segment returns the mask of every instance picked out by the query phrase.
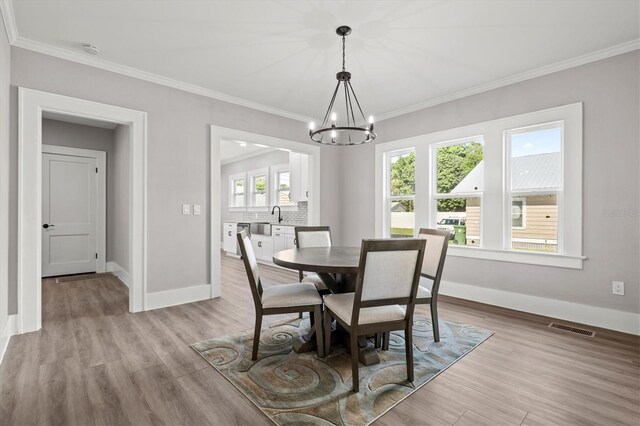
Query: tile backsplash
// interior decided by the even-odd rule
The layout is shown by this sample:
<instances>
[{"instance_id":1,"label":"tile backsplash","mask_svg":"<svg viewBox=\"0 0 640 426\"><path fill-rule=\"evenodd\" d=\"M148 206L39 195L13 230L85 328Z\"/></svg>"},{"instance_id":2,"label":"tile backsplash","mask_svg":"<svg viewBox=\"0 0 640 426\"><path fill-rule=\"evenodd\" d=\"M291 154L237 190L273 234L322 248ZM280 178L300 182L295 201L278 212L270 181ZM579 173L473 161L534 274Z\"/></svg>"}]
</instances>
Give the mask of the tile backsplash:
<instances>
[{"instance_id":1,"label":"tile backsplash","mask_svg":"<svg viewBox=\"0 0 640 426\"><path fill-rule=\"evenodd\" d=\"M284 210L282 211L283 223L298 225L306 225L308 222L308 202L298 202L298 211L288 211ZM272 215L270 210L266 212L243 212L243 220L247 222L254 222L259 221L263 222L276 223L278 217L277 212Z\"/></svg>"}]
</instances>

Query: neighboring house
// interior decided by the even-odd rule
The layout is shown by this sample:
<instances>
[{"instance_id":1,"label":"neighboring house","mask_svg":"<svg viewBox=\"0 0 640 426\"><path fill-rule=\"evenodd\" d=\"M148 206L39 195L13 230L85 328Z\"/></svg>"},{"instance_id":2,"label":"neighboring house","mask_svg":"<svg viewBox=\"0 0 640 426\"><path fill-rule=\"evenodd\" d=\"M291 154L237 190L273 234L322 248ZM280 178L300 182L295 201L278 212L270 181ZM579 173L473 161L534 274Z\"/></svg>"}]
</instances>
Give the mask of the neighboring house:
<instances>
[{"instance_id":1,"label":"neighboring house","mask_svg":"<svg viewBox=\"0 0 640 426\"><path fill-rule=\"evenodd\" d=\"M545 194L514 197L512 201L512 248L556 252L557 248L558 210L556 195ZM558 188L561 184L561 154L558 152L517 157L513 158L511 163L513 180L512 185L512 192L523 191L530 188L542 189L547 188ZM480 198L468 198L466 205L467 245L474 245L480 235ZM470 193L483 190L484 161L481 161L451 192L453 194Z\"/></svg>"}]
</instances>

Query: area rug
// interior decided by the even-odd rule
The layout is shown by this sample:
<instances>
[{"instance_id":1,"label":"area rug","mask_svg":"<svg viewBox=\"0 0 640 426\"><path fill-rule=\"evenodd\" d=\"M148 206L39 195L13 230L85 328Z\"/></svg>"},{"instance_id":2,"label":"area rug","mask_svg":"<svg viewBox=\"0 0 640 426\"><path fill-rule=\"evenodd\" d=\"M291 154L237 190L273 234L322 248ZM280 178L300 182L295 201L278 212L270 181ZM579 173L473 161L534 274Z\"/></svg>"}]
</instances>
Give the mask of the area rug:
<instances>
[{"instance_id":1,"label":"area rug","mask_svg":"<svg viewBox=\"0 0 640 426\"><path fill-rule=\"evenodd\" d=\"M332 346L330 356L318 358L316 353L295 354L292 350L292 342L309 329L308 319L297 319L274 324L262 330L258 359L251 362L251 353L253 329L241 334L222 337L196 343L190 346L235 386L277 425L302 424L325 425L368 425L464 356L492 335L490 331L473 326L440 321L440 342L434 342L430 320L416 315L413 334L415 377L413 384L407 381L403 332L392 332L389 351L379 350L380 364L367 367L360 364L360 392L356 394L352 390L350 355L341 346Z\"/></svg>"}]
</instances>

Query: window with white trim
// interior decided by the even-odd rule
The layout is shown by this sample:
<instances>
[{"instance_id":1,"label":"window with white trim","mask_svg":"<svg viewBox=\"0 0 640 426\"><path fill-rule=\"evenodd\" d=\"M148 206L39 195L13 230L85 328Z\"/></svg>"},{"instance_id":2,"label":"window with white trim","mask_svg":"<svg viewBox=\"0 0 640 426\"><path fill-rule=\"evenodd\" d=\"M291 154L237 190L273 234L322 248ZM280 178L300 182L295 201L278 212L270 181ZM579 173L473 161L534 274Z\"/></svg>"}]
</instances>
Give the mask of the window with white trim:
<instances>
[{"instance_id":1,"label":"window with white trim","mask_svg":"<svg viewBox=\"0 0 640 426\"><path fill-rule=\"evenodd\" d=\"M391 209L393 201L411 201L416 208L412 213L415 220L414 230L422 227L447 229L452 235L448 255L481 259L580 269L583 261L582 244L582 103L577 103L418 136L407 139L375 145L376 157L376 237L392 236ZM414 154L415 192L393 193L391 189L391 159L409 152Z\"/></svg>"},{"instance_id":2,"label":"window with white trim","mask_svg":"<svg viewBox=\"0 0 640 426\"><path fill-rule=\"evenodd\" d=\"M237 173L239 174L229 175L229 209L240 209L244 210L246 206L246 173Z\"/></svg>"},{"instance_id":3,"label":"window with white trim","mask_svg":"<svg viewBox=\"0 0 640 426\"><path fill-rule=\"evenodd\" d=\"M506 182L505 205L511 206L512 223L505 228L506 249L558 253L558 229L559 205L558 200L562 198L563 187L562 144L563 122L554 122L505 131Z\"/></svg>"},{"instance_id":4,"label":"window with white trim","mask_svg":"<svg viewBox=\"0 0 640 426\"><path fill-rule=\"evenodd\" d=\"M269 196L269 174L268 167L264 169L256 170L247 173L247 177L249 184L249 207L255 210L265 210L268 208Z\"/></svg>"},{"instance_id":5,"label":"window with white trim","mask_svg":"<svg viewBox=\"0 0 640 426\"><path fill-rule=\"evenodd\" d=\"M272 205L277 205L283 207L296 207L297 203L291 200L290 171L289 164L282 164L280 165L272 166L271 168L273 187L273 194Z\"/></svg>"},{"instance_id":6,"label":"window with white trim","mask_svg":"<svg viewBox=\"0 0 640 426\"><path fill-rule=\"evenodd\" d=\"M387 225L385 229L385 236L393 238L410 238L414 236L415 230L415 151L412 149L388 152L386 163L386 200L385 205L387 216Z\"/></svg>"},{"instance_id":7,"label":"window with white trim","mask_svg":"<svg viewBox=\"0 0 640 426\"><path fill-rule=\"evenodd\" d=\"M450 232L450 243L463 246L480 247L482 224L481 220L483 185L483 137L473 137L464 140L448 141L431 145L431 156L433 160L432 171L432 198L431 202L432 214L435 219L437 229Z\"/></svg>"}]
</instances>

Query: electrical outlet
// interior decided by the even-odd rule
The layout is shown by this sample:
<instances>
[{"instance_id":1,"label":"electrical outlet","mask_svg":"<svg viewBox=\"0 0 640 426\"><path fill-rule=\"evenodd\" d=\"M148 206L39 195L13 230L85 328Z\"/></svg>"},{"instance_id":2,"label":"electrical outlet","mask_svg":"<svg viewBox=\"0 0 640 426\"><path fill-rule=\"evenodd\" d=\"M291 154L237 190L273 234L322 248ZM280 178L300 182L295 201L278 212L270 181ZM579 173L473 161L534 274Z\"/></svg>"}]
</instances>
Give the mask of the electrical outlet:
<instances>
[{"instance_id":1,"label":"electrical outlet","mask_svg":"<svg viewBox=\"0 0 640 426\"><path fill-rule=\"evenodd\" d=\"M183 204L182 207L182 214L185 215L190 215L191 213L191 208L190 204Z\"/></svg>"},{"instance_id":2,"label":"electrical outlet","mask_svg":"<svg viewBox=\"0 0 640 426\"><path fill-rule=\"evenodd\" d=\"M617 295L624 295L624 282L618 281L613 281L612 284L612 294Z\"/></svg>"},{"instance_id":3,"label":"electrical outlet","mask_svg":"<svg viewBox=\"0 0 640 426\"><path fill-rule=\"evenodd\" d=\"M201 213L201 207L200 205L194 204L193 207L193 214L196 215L200 215Z\"/></svg>"}]
</instances>

